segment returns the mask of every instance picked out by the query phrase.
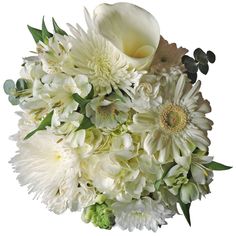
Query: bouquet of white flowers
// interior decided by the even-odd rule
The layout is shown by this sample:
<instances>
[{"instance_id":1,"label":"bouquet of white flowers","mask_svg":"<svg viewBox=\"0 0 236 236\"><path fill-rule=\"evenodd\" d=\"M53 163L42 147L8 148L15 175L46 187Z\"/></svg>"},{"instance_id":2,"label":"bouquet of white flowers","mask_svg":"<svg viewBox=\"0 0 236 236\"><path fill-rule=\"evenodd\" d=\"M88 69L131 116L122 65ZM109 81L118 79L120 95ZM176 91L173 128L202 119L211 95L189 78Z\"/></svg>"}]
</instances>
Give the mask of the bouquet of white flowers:
<instances>
[{"instance_id":1,"label":"bouquet of white flowers","mask_svg":"<svg viewBox=\"0 0 236 236\"><path fill-rule=\"evenodd\" d=\"M178 204L190 225L189 211L191 202L209 193L209 185L213 179L213 170L225 170L231 168L213 161L213 157L208 156L210 142L206 133L212 128L213 122L205 116L211 111L210 103L204 99L200 91L201 82L197 78L197 71L207 74L210 64L215 62L215 54L210 51L205 52L199 48L194 51L194 58L186 55L187 49L168 43L160 34L159 26L155 18L148 11L128 3L118 3L113 5L101 4L94 11L92 17L85 8L85 18L88 28L86 32L78 25L68 25L71 35L59 27L53 18L54 33L49 32L43 18L42 29L27 26L37 44L34 56L26 57L21 69L20 77L17 81L7 80L4 84L4 89L12 105L19 105L23 111L18 113L20 117L18 133L12 137L17 141L18 152L11 162L18 175L19 182L23 185L27 185L30 193L34 193L36 198L40 198L51 211L61 215L65 210L78 211L83 210L82 219L104 229L111 229L115 224L129 230L146 228L155 231L166 223L166 219L178 214Z\"/></svg>"}]
</instances>

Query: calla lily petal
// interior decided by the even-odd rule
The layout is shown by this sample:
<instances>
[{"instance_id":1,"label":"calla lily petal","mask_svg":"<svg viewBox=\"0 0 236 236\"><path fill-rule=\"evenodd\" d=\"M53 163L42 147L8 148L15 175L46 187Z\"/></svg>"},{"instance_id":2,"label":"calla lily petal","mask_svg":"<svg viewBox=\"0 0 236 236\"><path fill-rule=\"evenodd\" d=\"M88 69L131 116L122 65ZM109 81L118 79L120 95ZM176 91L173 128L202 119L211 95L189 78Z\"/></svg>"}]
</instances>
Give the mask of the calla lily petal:
<instances>
[{"instance_id":1,"label":"calla lily petal","mask_svg":"<svg viewBox=\"0 0 236 236\"><path fill-rule=\"evenodd\" d=\"M160 38L160 33L159 26L156 20L150 13L143 9L135 5L127 3L117 3L112 5L108 4L102 4L97 7L94 11L94 22L95 26L99 32L106 38L113 43L113 45L122 51L126 57L129 63L136 68L143 69L150 64L156 50L158 46Z\"/></svg>"}]
</instances>

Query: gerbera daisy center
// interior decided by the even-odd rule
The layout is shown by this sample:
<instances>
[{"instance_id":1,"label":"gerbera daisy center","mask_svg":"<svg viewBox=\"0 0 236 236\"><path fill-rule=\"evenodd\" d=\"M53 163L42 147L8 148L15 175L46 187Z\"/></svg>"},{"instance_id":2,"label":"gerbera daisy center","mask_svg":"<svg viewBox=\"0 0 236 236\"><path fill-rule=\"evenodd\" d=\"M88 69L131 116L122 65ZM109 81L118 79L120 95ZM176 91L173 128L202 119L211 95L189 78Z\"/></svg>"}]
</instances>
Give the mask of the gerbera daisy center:
<instances>
[{"instance_id":1,"label":"gerbera daisy center","mask_svg":"<svg viewBox=\"0 0 236 236\"><path fill-rule=\"evenodd\" d=\"M167 105L165 105L162 110L160 116L160 125L166 132L171 133L175 133L179 132L185 128L187 124L188 117L187 114L183 108L177 105L169 104Z\"/></svg>"}]
</instances>

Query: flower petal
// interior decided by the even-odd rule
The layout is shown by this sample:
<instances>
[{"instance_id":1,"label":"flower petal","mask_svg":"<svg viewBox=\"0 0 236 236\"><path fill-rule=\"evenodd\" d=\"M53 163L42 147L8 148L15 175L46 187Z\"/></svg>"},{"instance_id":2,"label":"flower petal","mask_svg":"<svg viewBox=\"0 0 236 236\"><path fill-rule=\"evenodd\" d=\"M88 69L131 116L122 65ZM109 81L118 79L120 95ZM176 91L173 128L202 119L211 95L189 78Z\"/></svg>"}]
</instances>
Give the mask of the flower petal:
<instances>
[{"instance_id":1,"label":"flower petal","mask_svg":"<svg viewBox=\"0 0 236 236\"><path fill-rule=\"evenodd\" d=\"M143 68L151 63L151 61L158 46L160 38L160 33L159 26L156 20L150 13L143 9L132 4L126 3L117 3L112 5L108 4L102 4L97 7L94 11L94 21L95 25L100 33L109 40L119 49L125 54L127 59L133 67Z\"/></svg>"}]
</instances>

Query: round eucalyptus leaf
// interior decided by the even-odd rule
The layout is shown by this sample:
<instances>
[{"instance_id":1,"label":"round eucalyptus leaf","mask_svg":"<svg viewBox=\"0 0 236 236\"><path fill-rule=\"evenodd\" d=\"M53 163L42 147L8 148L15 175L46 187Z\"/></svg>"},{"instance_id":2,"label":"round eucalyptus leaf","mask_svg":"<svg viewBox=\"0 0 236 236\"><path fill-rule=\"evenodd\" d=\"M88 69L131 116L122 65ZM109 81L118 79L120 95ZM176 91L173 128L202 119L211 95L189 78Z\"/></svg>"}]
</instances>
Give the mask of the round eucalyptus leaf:
<instances>
[{"instance_id":1,"label":"round eucalyptus leaf","mask_svg":"<svg viewBox=\"0 0 236 236\"><path fill-rule=\"evenodd\" d=\"M206 75L208 73L209 69L209 68L208 64L200 64L199 62L199 69L202 73Z\"/></svg>"},{"instance_id":2,"label":"round eucalyptus leaf","mask_svg":"<svg viewBox=\"0 0 236 236\"><path fill-rule=\"evenodd\" d=\"M26 80L22 79L18 79L16 83L16 87L17 91L21 91L27 89L28 88Z\"/></svg>"},{"instance_id":3,"label":"round eucalyptus leaf","mask_svg":"<svg viewBox=\"0 0 236 236\"><path fill-rule=\"evenodd\" d=\"M13 80L6 80L4 83L3 88L5 93L9 95L10 95L14 94L15 90L15 84Z\"/></svg>"},{"instance_id":4,"label":"round eucalyptus leaf","mask_svg":"<svg viewBox=\"0 0 236 236\"><path fill-rule=\"evenodd\" d=\"M202 49L198 48L194 51L194 58L199 62L202 64L207 64L208 62L207 56L206 54Z\"/></svg>"},{"instance_id":5,"label":"round eucalyptus leaf","mask_svg":"<svg viewBox=\"0 0 236 236\"><path fill-rule=\"evenodd\" d=\"M18 98L14 96L11 96L11 94L8 98L9 102L13 105L18 105L19 103L19 98Z\"/></svg>"},{"instance_id":6,"label":"round eucalyptus leaf","mask_svg":"<svg viewBox=\"0 0 236 236\"><path fill-rule=\"evenodd\" d=\"M190 79L192 84L194 84L196 82L197 78L197 73L193 73L187 72L187 75L189 79Z\"/></svg>"},{"instance_id":7,"label":"round eucalyptus leaf","mask_svg":"<svg viewBox=\"0 0 236 236\"><path fill-rule=\"evenodd\" d=\"M198 67L195 61L187 63L185 63L185 68L186 68L188 72L193 73L197 73L198 69Z\"/></svg>"},{"instance_id":8,"label":"round eucalyptus leaf","mask_svg":"<svg viewBox=\"0 0 236 236\"><path fill-rule=\"evenodd\" d=\"M182 63L184 64L191 63L195 63L195 60L189 56L185 55L182 57Z\"/></svg>"},{"instance_id":9,"label":"round eucalyptus leaf","mask_svg":"<svg viewBox=\"0 0 236 236\"><path fill-rule=\"evenodd\" d=\"M210 63L214 63L216 59L216 58L215 54L211 51L207 51L207 56L208 60Z\"/></svg>"}]
</instances>

